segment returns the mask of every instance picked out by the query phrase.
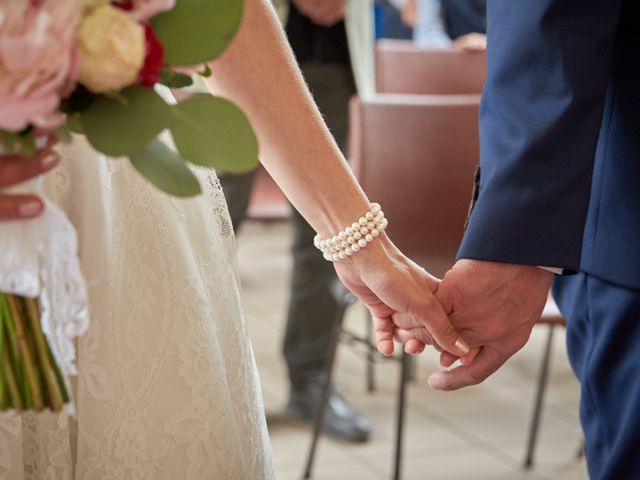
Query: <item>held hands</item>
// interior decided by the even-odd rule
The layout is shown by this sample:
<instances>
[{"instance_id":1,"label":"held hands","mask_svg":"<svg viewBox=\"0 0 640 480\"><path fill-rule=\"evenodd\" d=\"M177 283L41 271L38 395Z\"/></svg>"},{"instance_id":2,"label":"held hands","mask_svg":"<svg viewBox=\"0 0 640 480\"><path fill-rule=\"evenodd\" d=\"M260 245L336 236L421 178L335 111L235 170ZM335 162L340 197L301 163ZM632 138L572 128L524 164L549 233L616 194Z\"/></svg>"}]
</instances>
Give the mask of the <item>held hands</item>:
<instances>
[{"instance_id":1,"label":"held hands","mask_svg":"<svg viewBox=\"0 0 640 480\"><path fill-rule=\"evenodd\" d=\"M15 155L0 155L0 189L13 186L49 171L56 166L59 160L56 154L52 151L51 145L30 157ZM42 202L38 197L31 195L12 195L0 193L0 221L27 219L40 215L44 207Z\"/></svg>"},{"instance_id":2,"label":"held hands","mask_svg":"<svg viewBox=\"0 0 640 480\"><path fill-rule=\"evenodd\" d=\"M292 2L300 12L311 19L317 25L325 27L330 27L344 19L346 0L292 0Z\"/></svg>"},{"instance_id":3,"label":"held hands","mask_svg":"<svg viewBox=\"0 0 640 480\"><path fill-rule=\"evenodd\" d=\"M403 325L407 327L419 327L424 342L415 348L421 350L425 343L436 344L456 358L467 354L469 350L450 322L445 312L433 295L437 288L437 280L399 252L384 234L380 238L355 255L335 264L336 270L341 280L370 310L374 324L378 349L382 354L391 355L394 350L393 342L395 331L394 325Z\"/></svg>"},{"instance_id":4,"label":"held hands","mask_svg":"<svg viewBox=\"0 0 640 480\"><path fill-rule=\"evenodd\" d=\"M439 390L454 390L480 383L496 371L513 355L524 346L545 305L553 274L538 267L471 260L459 260L445 276L435 293L435 297L449 317L454 327L473 349L466 357L460 358L462 366L430 375L429 386ZM415 329L413 324L396 324L396 339L406 343L405 348L416 354L421 349L421 345L430 342L426 330ZM444 367L450 367L459 357L443 350L440 360Z\"/></svg>"}]
</instances>

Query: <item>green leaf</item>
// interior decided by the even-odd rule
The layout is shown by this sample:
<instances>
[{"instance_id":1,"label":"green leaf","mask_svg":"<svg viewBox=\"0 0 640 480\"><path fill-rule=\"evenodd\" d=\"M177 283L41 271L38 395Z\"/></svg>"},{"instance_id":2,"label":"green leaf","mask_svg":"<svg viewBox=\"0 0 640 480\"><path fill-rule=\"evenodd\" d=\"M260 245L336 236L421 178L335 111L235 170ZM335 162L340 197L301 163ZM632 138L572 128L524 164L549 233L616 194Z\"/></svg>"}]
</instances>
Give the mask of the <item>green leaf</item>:
<instances>
[{"instance_id":1,"label":"green leaf","mask_svg":"<svg viewBox=\"0 0 640 480\"><path fill-rule=\"evenodd\" d=\"M1 154L32 156L37 152L35 134L34 128L28 128L18 132L0 131L0 141L1 145L0 152Z\"/></svg>"},{"instance_id":2,"label":"green leaf","mask_svg":"<svg viewBox=\"0 0 640 480\"><path fill-rule=\"evenodd\" d=\"M1 131L0 134L2 138L3 154L13 154L16 150L16 145L19 141L19 134L11 132L5 131Z\"/></svg>"},{"instance_id":3,"label":"green leaf","mask_svg":"<svg viewBox=\"0 0 640 480\"><path fill-rule=\"evenodd\" d=\"M174 121L171 127L171 131L177 148L183 157L195 164L208 167L212 167L234 172L242 172L251 170L258 162L258 144L256 136L247 118L239 108L228 100L207 94L198 94L172 107L174 114Z\"/></svg>"},{"instance_id":4,"label":"green leaf","mask_svg":"<svg viewBox=\"0 0 640 480\"><path fill-rule=\"evenodd\" d=\"M55 131L56 137L63 143L67 144L71 143L72 139L72 135L71 131L68 127L67 125L62 125L55 129Z\"/></svg>"},{"instance_id":5,"label":"green leaf","mask_svg":"<svg viewBox=\"0 0 640 480\"><path fill-rule=\"evenodd\" d=\"M19 154L26 156L32 156L37 152L35 138L33 131L31 130L23 134L18 135L18 139L20 144Z\"/></svg>"},{"instance_id":6,"label":"green leaf","mask_svg":"<svg viewBox=\"0 0 640 480\"><path fill-rule=\"evenodd\" d=\"M180 197L191 197L201 193L201 189L198 181L186 162L180 155L159 140L155 140L140 151L129 156L133 166L147 179L163 191L169 194Z\"/></svg>"},{"instance_id":7,"label":"green leaf","mask_svg":"<svg viewBox=\"0 0 640 480\"><path fill-rule=\"evenodd\" d=\"M160 83L170 88L184 88L193 85L193 79L189 75L182 73L173 71L166 67L161 70L161 77L159 83Z\"/></svg>"},{"instance_id":8,"label":"green leaf","mask_svg":"<svg viewBox=\"0 0 640 480\"><path fill-rule=\"evenodd\" d=\"M84 133L80 116L76 114L72 115L68 115L65 125L68 130L72 133L80 134L84 134Z\"/></svg>"},{"instance_id":9,"label":"green leaf","mask_svg":"<svg viewBox=\"0 0 640 480\"><path fill-rule=\"evenodd\" d=\"M212 72L210 67L208 64L204 64L203 70L197 73L204 78L208 78L211 76Z\"/></svg>"},{"instance_id":10,"label":"green leaf","mask_svg":"<svg viewBox=\"0 0 640 480\"><path fill-rule=\"evenodd\" d=\"M117 97L103 96L96 100L86 112L81 115L82 128L92 146L104 154L115 157L128 155L141 150L146 146L168 127L171 121L171 110L169 106L154 90L138 86L134 86L123 91Z\"/></svg>"},{"instance_id":11,"label":"green leaf","mask_svg":"<svg viewBox=\"0 0 640 480\"><path fill-rule=\"evenodd\" d=\"M151 24L158 39L165 49L165 60L169 65L178 66L190 66L211 61L221 54L233 38L240 25L243 9L243 0L177 0L175 8L170 11L161 13L151 19Z\"/></svg>"}]
</instances>

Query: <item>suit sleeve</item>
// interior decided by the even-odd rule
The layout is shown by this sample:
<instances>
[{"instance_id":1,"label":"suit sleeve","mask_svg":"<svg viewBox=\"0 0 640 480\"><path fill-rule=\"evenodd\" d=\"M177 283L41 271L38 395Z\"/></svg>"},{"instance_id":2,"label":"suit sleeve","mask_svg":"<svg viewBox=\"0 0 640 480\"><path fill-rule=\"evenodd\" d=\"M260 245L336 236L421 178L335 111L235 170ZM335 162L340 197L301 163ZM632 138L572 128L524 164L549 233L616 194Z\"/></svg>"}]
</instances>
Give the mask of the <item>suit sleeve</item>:
<instances>
[{"instance_id":1,"label":"suit sleeve","mask_svg":"<svg viewBox=\"0 0 640 480\"><path fill-rule=\"evenodd\" d=\"M614 43L623 0L488 0L488 68L480 115L481 160L477 200L473 208L458 257L508 263L561 267L571 271L579 270L583 234L589 202L594 161Z\"/></svg>"}]
</instances>

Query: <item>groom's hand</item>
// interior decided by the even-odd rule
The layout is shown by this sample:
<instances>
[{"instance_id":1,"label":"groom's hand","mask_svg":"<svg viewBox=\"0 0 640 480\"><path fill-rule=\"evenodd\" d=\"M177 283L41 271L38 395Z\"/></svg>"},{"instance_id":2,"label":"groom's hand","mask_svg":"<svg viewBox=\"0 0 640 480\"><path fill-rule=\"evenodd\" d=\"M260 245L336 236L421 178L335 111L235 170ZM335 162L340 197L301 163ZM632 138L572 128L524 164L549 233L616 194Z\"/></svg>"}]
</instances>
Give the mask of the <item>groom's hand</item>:
<instances>
[{"instance_id":1,"label":"groom's hand","mask_svg":"<svg viewBox=\"0 0 640 480\"><path fill-rule=\"evenodd\" d=\"M26 157L14 155L0 155L0 189L13 186L44 173L53 168L58 162L58 158L51 149L47 148L40 151L32 157ZM4 221L33 218L41 213L44 207L42 202L38 197L31 195L12 195L0 194L0 221Z\"/></svg>"},{"instance_id":2,"label":"groom's hand","mask_svg":"<svg viewBox=\"0 0 640 480\"><path fill-rule=\"evenodd\" d=\"M453 390L480 383L497 370L528 341L532 328L539 319L545 305L553 274L538 267L471 260L460 260L445 276L436 293L436 299L440 302L456 329L472 348L481 347L473 359L454 369L433 374L429 379L430 386L439 390ZM449 366L458 358L447 353L441 353L441 364Z\"/></svg>"},{"instance_id":3,"label":"groom's hand","mask_svg":"<svg viewBox=\"0 0 640 480\"><path fill-rule=\"evenodd\" d=\"M454 328L442 307L436 300L433 294L437 289L438 281L424 270L401 254L384 234L364 249L345 260L335 264L336 270L341 280L370 310L375 327L378 350L385 355L391 355L395 349L393 343L397 325L407 329L417 329L423 334L419 342L413 341L406 353L415 354L422 350L425 344L438 344L442 350L461 357L468 353L469 349Z\"/></svg>"}]
</instances>

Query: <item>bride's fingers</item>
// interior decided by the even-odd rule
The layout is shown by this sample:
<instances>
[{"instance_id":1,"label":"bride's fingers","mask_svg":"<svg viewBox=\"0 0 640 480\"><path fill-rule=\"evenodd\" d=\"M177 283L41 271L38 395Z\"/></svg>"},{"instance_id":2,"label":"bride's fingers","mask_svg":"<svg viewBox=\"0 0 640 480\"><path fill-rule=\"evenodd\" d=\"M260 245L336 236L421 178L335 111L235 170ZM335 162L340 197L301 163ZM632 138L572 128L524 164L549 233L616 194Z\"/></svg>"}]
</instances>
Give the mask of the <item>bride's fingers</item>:
<instances>
[{"instance_id":1,"label":"bride's fingers","mask_svg":"<svg viewBox=\"0 0 640 480\"><path fill-rule=\"evenodd\" d=\"M58 162L58 158L54 152L48 148L40 151L32 157L27 157L11 155L0 155L0 187L7 187L37 176L53 168Z\"/></svg>"},{"instance_id":2,"label":"bride's fingers","mask_svg":"<svg viewBox=\"0 0 640 480\"><path fill-rule=\"evenodd\" d=\"M442 352L440 356L440 362L441 366L447 368L454 364L458 359L462 365L466 366L472 364L474 360L480 352L481 348L474 348L466 355L460 357L453 355L448 352Z\"/></svg>"},{"instance_id":3,"label":"bride's fingers","mask_svg":"<svg viewBox=\"0 0 640 480\"><path fill-rule=\"evenodd\" d=\"M427 330L422 327L405 329L396 327L394 333L394 338L398 343L406 344L411 341L415 341L419 344L426 345L431 345L439 351L443 350L437 345Z\"/></svg>"},{"instance_id":4,"label":"bride's fingers","mask_svg":"<svg viewBox=\"0 0 640 480\"><path fill-rule=\"evenodd\" d=\"M425 344L415 339L411 339L405 343L404 349L405 353L409 355L414 356L421 354L424 350L426 346Z\"/></svg>"},{"instance_id":5,"label":"bride's fingers","mask_svg":"<svg viewBox=\"0 0 640 480\"><path fill-rule=\"evenodd\" d=\"M441 346L443 349L458 355L466 355L469 351L469 347L456 330L450 321L442 306L433 294L434 289L439 290L435 281L428 273L421 269L422 282L425 287L420 301L414 304L409 308L409 312L414 318L414 323L421 323L429 332L437 344Z\"/></svg>"},{"instance_id":6,"label":"bride's fingers","mask_svg":"<svg viewBox=\"0 0 640 480\"><path fill-rule=\"evenodd\" d=\"M480 352L482 347L472 348L471 350L468 354L460 358L461 364L467 366L465 365L470 365L475 359Z\"/></svg>"},{"instance_id":7,"label":"bride's fingers","mask_svg":"<svg viewBox=\"0 0 640 480\"><path fill-rule=\"evenodd\" d=\"M392 322L389 318L383 318L372 315L372 319L373 321L377 348L379 352L386 356L391 356L394 352L394 345L393 341L395 328Z\"/></svg>"},{"instance_id":8,"label":"bride's fingers","mask_svg":"<svg viewBox=\"0 0 640 480\"><path fill-rule=\"evenodd\" d=\"M460 357L454 355L448 352L445 351L440 353L440 365L445 368L449 368L451 366L457 361L458 361Z\"/></svg>"},{"instance_id":9,"label":"bride's fingers","mask_svg":"<svg viewBox=\"0 0 640 480\"><path fill-rule=\"evenodd\" d=\"M502 366L510 356L495 348L489 347L483 347L480 351L472 364L460 366L450 370L438 372L431 375L428 380L429 386L437 390L449 391L459 389L467 386L476 385L482 382Z\"/></svg>"},{"instance_id":10,"label":"bride's fingers","mask_svg":"<svg viewBox=\"0 0 640 480\"><path fill-rule=\"evenodd\" d=\"M21 219L27 219L35 217L42 213L44 206L43 202L38 197L31 195L19 195L15 196L5 195L0 195L0 221L5 221Z\"/></svg>"}]
</instances>

